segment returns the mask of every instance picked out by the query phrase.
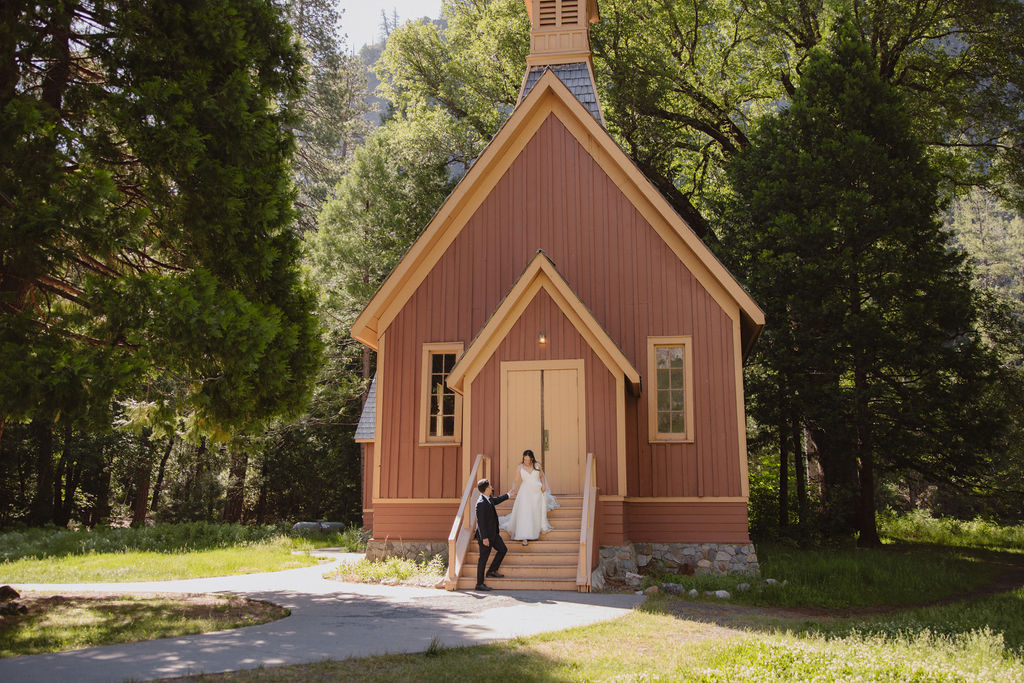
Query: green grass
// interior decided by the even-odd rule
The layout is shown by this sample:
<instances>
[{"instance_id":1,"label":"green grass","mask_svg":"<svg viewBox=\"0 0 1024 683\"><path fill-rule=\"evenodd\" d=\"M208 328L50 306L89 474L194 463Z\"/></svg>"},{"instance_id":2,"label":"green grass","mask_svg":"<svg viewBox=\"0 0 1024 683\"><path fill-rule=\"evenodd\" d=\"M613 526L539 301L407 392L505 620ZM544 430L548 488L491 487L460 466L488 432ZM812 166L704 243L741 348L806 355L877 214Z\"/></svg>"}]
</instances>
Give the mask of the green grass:
<instances>
[{"instance_id":1,"label":"green grass","mask_svg":"<svg viewBox=\"0 0 1024 683\"><path fill-rule=\"evenodd\" d=\"M317 564L318 560L302 552L321 547L359 548L358 530L350 529L341 534L294 535L273 527L246 527L238 525L196 523L158 526L140 529L106 529L90 531L36 530L0 534L0 569L0 583L60 583L154 581L278 571Z\"/></svg>"},{"instance_id":2,"label":"green grass","mask_svg":"<svg viewBox=\"0 0 1024 683\"><path fill-rule=\"evenodd\" d=\"M1001 633L980 623L964 623L965 629L949 635L923 629L892 634L860 632L853 628L842 634L809 631L782 625L759 625L756 619L745 628L676 617L661 609L641 609L615 621L491 645L463 648L432 647L428 654L388 655L201 677L205 681L314 681L337 680L383 681L512 680L595 681L646 681L669 680L704 681L880 680L957 681L1019 681L1024 679L1024 661L1020 652L1007 647ZM655 601L664 609L673 601Z\"/></svg>"},{"instance_id":3,"label":"green grass","mask_svg":"<svg viewBox=\"0 0 1024 683\"><path fill-rule=\"evenodd\" d=\"M923 543L954 547L974 547L1024 551L1024 525L1005 526L981 519L963 521L950 518L934 518L926 510L916 510L904 515L886 514L879 516L879 530L884 536L904 542Z\"/></svg>"},{"instance_id":4,"label":"green grass","mask_svg":"<svg viewBox=\"0 0 1024 683\"><path fill-rule=\"evenodd\" d=\"M48 596L41 594L24 594L19 601L29 607L29 615L0 618L0 658L61 651L108 644L132 642L200 633L265 623L288 615L288 610L272 605L232 596L204 595L146 597L132 596Z\"/></svg>"},{"instance_id":5,"label":"green grass","mask_svg":"<svg viewBox=\"0 0 1024 683\"><path fill-rule=\"evenodd\" d=\"M364 583L378 583L390 580L398 583L428 586L433 586L445 576L447 567L439 555L425 561L416 561L394 557L381 561L373 561L361 560L357 562L343 564L324 578L347 582Z\"/></svg>"},{"instance_id":6,"label":"green grass","mask_svg":"<svg viewBox=\"0 0 1024 683\"><path fill-rule=\"evenodd\" d=\"M1000 568L969 552L888 546L878 549L796 549L781 545L759 544L757 549L763 577L786 581L786 585L767 586L756 579L741 577L695 576L690 577L652 570L645 579L644 586L670 582L701 591L723 589L730 591L733 602L752 605L841 609L860 608L878 605L913 605L939 600L966 593L990 583ZM753 588L747 592L738 592L737 585L748 582Z\"/></svg>"},{"instance_id":7,"label":"green grass","mask_svg":"<svg viewBox=\"0 0 1024 683\"><path fill-rule=\"evenodd\" d=\"M252 526L196 522L177 524L167 524L138 528L102 528L75 531L50 527L0 533L0 562L28 558L45 558L98 553L116 553L128 551L177 552L199 551L242 546L284 538L292 539L296 549L331 546L353 551L362 551L365 547L357 528L351 527L340 533L303 535L291 533L287 528L275 526Z\"/></svg>"}]
</instances>

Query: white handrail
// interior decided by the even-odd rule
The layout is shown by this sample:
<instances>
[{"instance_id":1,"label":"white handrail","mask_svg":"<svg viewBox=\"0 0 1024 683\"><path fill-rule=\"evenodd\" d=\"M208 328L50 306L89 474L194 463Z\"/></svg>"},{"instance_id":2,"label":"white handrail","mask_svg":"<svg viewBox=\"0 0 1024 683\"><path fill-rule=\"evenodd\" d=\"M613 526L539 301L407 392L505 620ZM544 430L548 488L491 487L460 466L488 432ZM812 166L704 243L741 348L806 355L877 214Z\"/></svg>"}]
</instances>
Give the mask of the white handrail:
<instances>
[{"instance_id":1,"label":"white handrail","mask_svg":"<svg viewBox=\"0 0 1024 683\"><path fill-rule=\"evenodd\" d=\"M475 507L470 505L478 479L477 475L483 462L488 458L482 454L478 454L468 474L465 488L448 538L449 556L448 574L445 584L446 590L455 590L472 534L470 530L475 528ZM468 519L469 524L463 523Z\"/></svg>"},{"instance_id":2,"label":"white handrail","mask_svg":"<svg viewBox=\"0 0 1024 683\"><path fill-rule=\"evenodd\" d=\"M582 592L590 592L591 586L591 560L593 553L594 519L596 510L596 475L594 467L594 457L592 453L588 453L583 481L582 509L577 577L577 591Z\"/></svg>"}]
</instances>

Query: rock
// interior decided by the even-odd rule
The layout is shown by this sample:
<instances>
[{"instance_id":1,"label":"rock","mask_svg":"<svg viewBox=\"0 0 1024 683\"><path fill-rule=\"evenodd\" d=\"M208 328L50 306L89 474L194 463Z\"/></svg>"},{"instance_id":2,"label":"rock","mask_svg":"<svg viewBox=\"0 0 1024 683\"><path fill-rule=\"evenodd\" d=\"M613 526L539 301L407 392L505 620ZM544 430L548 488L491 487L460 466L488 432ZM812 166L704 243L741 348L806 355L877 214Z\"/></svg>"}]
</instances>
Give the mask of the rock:
<instances>
[{"instance_id":1,"label":"rock","mask_svg":"<svg viewBox=\"0 0 1024 683\"><path fill-rule=\"evenodd\" d=\"M651 595L659 593L659 587L656 585L652 585L643 591L645 595Z\"/></svg>"},{"instance_id":2,"label":"rock","mask_svg":"<svg viewBox=\"0 0 1024 683\"><path fill-rule=\"evenodd\" d=\"M622 550L617 553L617 559L621 561L632 561L633 557L632 553L627 550Z\"/></svg>"},{"instance_id":3,"label":"rock","mask_svg":"<svg viewBox=\"0 0 1024 683\"><path fill-rule=\"evenodd\" d=\"M682 575L691 576L695 573L695 569L693 565L688 562L684 562L679 565L677 569L677 572Z\"/></svg>"},{"instance_id":4,"label":"rock","mask_svg":"<svg viewBox=\"0 0 1024 683\"><path fill-rule=\"evenodd\" d=\"M733 555L725 551L719 550L715 557L715 562L728 562L733 559Z\"/></svg>"},{"instance_id":5,"label":"rock","mask_svg":"<svg viewBox=\"0 0 1024 683\"><path fill-rule=\"evenodd\" d=\"M729 599L731 596L729 592L725 590L718 590L714 592L714 597L722 599Z\"/></svg>"},{"instance_id":6,"label":"rock","mask_svg":"<svg viewBox=\"0 0 1024 683\"><path fill-rule=\"evenodd\" d=\"M27 614L27 609L25 606L13 601L8 601L0 604L0 616L12 616L16 614Z\"/></svg>"},{"instance_id":7,"label":"rock","mask_svg":"<svg viewBox=\"0 0 1024 683\"><path fill-rule=\"evenodd\" d=\"M715 591L704 591L704 595L707 597L712 597L715 595Z\"/></svg>"},{"instance_id":8,"label":"rock","mask_svg":"<svg viewBox=\"0 0 1024 683\"><path fill-rule=\"evenodd\" d=\"M692 590L688 591L687 595L692 598L695 598L699 596L699 592L695 589L690 589Z\"/></svg>"},{"instance_id":9,"label":"rock","mask_svg":"<svg viewBox=\"0 0 1024 683\"><path fill-rule=\"evenodd\" d=\"M599 592L603 590L605 586L605 581L604 574L599 567L591 574L591 591Z\"/></svg>"},{"instance_id":10,"label":"rock","mask_svg":"<svg viewBox=\"0 0 1024 683\"><path fill-rule=\"evenodd\" d=\"M711 561L706 559L702 559L697 562L697 568L710 568L712 565Z\"/></svg>"},{"instance_id":11,"label":"rock","mask_svg":"<svg viewBox=\"0 0 1024 683\"><path fill-rule=\"evenodd\" d=\"M781 586L786 586L788 582L788 580L783 580L781 584Z\"/></svg>"},{"instance_id":12,"label":"rock","mask_svg":"<svg viewBox=\"0 0 1024 683\"><path fill-rule=\"evenodd\" d=\"M683 595L686 593L686 589L682 585L668 582L660 584L661 590L667 593L678 595Z\"/></svg>"},{"instance_id":13,"label":"rock","mask_svg":"<svg viewBox=\"0 0 1024 683\"><path fill-rule=\"evenodd\" d=\"M0 602L5 602L20 598L20 593L9 585L0 586Z\"/></svg>"},{"instance_id":14,"label":"rock","mask_svg":"<svg viewBox=\"0 0 1024 683\"><path fill-rule=\"evenodd\" d=\"M639 567L643 567L648 565L651 560L651 555L639 554L636 558L636 563Z\"/></svg>"},{"instance_id":15,"label":"rock","mask_svg":"<svg viewBox=\"0 0 1024 683\"><path fill-rule=\"evenodd\" d=\"M779 583L773 578L767 578L763 580L763 584L771 586Z\"/></svg>"},{"instance_id":16,"label":"rock","mask_svg":"<svg viewBox=\"0 0 1024 683\"><path fill-rule=\"evenodd\" d=\"M749 583L739 583L736 588L738 592L744 592L749 591L751 587Z\"/></svg>"},{"instance_id":17,"label":"rock","mask_svg":"<svg viewBox=\"0 0 1024 683\"><path fill-rule=\"evenodd\" d=\"M642 580L642 576L638 574L631 572L627 571L624 576L624 579L627 584L631 586L639 586Z\"/></svg>"},{"instance_id":18,"label":"rock","mask_svg":"<svg viewBox=\"0 0 1024 683\"><path fill-rule=\"evenodd\" d=\"M747 557L747 562L750 563L756 563L757 561L757 557L755 553L751 552Z\"/></svg>"},{"instance_id":19,"label":"rock","mask_svg":"<svg viewBox=\"0 0 1024 683\"><path fill-rule=\"evenodd\" d=\"M394 578L386 578L381 580L381 584L386 585L392 586L398 584L398 580Z\"/></svg>"}]
</instances>

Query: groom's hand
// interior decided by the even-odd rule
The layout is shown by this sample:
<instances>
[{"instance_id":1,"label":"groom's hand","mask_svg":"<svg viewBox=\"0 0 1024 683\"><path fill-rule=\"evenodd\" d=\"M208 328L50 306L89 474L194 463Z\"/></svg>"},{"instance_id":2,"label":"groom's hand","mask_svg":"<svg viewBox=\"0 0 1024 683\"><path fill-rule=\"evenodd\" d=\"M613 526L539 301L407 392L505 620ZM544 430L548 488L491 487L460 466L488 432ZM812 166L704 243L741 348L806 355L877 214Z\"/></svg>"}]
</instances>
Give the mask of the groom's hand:
<instances>
[{"instance_id":1,"label":"groom's hand","mask_svg":"<svg viewBox=\"0 0 1024 683\"><path fill-rule=\"evenodd\" d=\"M490 546L490 542L488 538L484 538L483 537L482 542L485 547L489 547Z\"/></svg>"}]
</instances>

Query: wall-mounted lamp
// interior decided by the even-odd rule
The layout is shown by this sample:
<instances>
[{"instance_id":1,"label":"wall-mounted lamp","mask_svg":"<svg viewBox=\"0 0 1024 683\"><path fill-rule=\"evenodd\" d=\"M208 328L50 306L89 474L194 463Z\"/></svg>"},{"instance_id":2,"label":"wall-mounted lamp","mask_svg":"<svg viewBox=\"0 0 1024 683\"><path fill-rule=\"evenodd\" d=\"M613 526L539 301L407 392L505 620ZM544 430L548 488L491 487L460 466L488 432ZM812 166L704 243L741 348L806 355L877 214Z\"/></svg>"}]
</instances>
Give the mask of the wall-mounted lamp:
<instances>
[{"instance_id":1,"label":"wall-mounted lamp","mask_svg":"<svg viewBox=\"0 0 1024 683\"><path fill-rule=\"evenodd\" d=\"M545 344L547 340L546 333L543 331L539 332L538 341L541 344Z\"/></svg>"}]
</instances>

